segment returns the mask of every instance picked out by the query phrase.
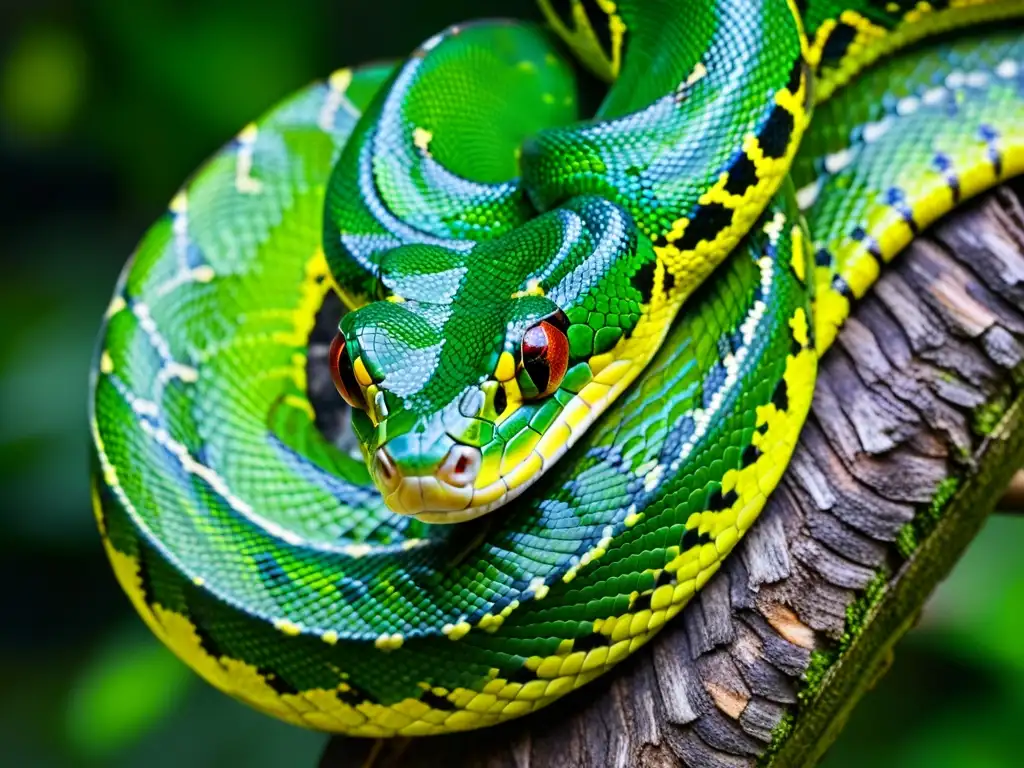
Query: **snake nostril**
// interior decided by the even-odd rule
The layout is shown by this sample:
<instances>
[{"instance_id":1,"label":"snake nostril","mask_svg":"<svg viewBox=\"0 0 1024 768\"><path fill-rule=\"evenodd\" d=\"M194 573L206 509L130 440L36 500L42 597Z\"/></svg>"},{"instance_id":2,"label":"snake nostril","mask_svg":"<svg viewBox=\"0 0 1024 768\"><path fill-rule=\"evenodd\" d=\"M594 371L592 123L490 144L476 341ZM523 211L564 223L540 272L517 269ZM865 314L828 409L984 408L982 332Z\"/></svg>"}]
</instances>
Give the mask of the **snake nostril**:
<instances>
[{"instance_id":1,"label":"snake nostril","mask_svg":"<svg viewBox=\"0 0 1024 768\"><path fill-rule=\"evenodd\" d=\"M472 483L476 478L481 462L480 450L471 446L457 445L451 448L444 462L438 470L438 478L454 486L463 487Z\"/></svg>"},{"instance_id":2,"label":"snake nostril","mask_svg":"<svg viewBox=\"0 0 1024 768\"><path fill-rule=\"evenodd\" d=\"M375 462L378 476L384 485L391 487L398 483L399 477L399 473L394 461L385 448L381 447L377 451L375 455Z\"/></svg>"}]
</instances>

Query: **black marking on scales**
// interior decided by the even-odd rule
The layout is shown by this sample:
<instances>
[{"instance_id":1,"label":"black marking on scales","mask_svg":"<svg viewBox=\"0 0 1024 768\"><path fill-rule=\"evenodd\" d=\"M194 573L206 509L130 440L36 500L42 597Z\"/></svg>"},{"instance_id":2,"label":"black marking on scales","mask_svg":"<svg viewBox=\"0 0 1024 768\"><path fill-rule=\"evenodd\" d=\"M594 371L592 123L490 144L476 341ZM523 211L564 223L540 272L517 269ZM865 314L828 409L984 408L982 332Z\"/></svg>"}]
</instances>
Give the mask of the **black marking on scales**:
<instances>
[{"instance_id":1,"label":"black marking on scales","mask_svg":"<svg viewBox=\"0 0 1024 768\"><path fill-rule=\"evenodd\" d=\"M723 511L733 506L738 499L738 495L736 491L732 490L723 495L721 488L717 488L709 497L705 506L706 511L717 512ZM684 536L691 534L688 530Z\"/></svg>"},{"instance_id":2,"label":"black marking on scales","mask_svg":"<svg viewBox=\"0 0 1024 768\"><path fill-rule=\"evenodd\" d=\"M427 690L420 696L420 701L435 710L452 711L456 709L456 706L444 696L437 695L431 690Z\"/></svg>"},{"instance_id":3,"label":"black marking on scales","mask_svg":"<svg viewBox=\"0 0 1024 768\"><path fill-rule=\"evenodd\" d=\"M258 667L257 671L265 680L269 686L275 690L279 695L296 695L300 693L300 690L279 674Z\"/></svg>"},{"instance_id":4,"label":"black marking on scales","mask_svg":"<svg viewBox=\"0 0 1024 768\"><path fill-rule=\"evenodd\" d=\"M755 445L752 443L745 448L741 458L741 463L744 468L753 465L764 453Z\"/></svg>"},{"instance_id":5,"label":"black marking on scales","mask_svg":"<svg viewBox=\"0 0 1024 768\"><path fill-rule=\"evenodd\" d=\"M701 241L713 241L719 233L731 224L733 216L733 211L718 203L709 203L698 207L692 219L686 227L682 235L674 244L681 251L692 251Z\"/></svg>"},{"instance_id":6,"label":"black marking on scales","mask_svg":"<svg viewBox=\"0 0 1024 768\"><path fill-rule=\"evenodd\" d=\"M852 290L846 280L841 275L837 274L832 278L831 288L851 302L853 302L855 297Z\"/></svg>"},{"instance_id":7,"label":"black marking on scales","mask_svg":"<svg viewBox=\"0 0 1024 768\"><path fill-rule=\"evenodd\" d=\"M138 567L138 580L137 584L141 597L146 604L151 606L155 603L159 602L154 593L154 588L152 576L152 569L149 562L149 557L152 556L148 547L140 545L137 557Z\"/></svg>"},{"instance_id":8,"label":"black marking on scales","mask_svg":"<svg viewBox=\"0 0 1024 768\"><path fill-rule=\"evenodd\" d=\"M999 149L998 142L1000 135L998 131L990 125L986 124L982 124L979 128L978 135L987 145L987 153L989 158L993 165L994 172L997 177L1001 177L1003 173L1003 163L1002 154Z\"/></svg>"},{"instance_id":9,"label":"black marking on scales","mask_svg":"<svg viewBox=\"0 0 1024 768\"><path fill-rule=\"evenodd\" d=\"M643 262L630 279L630 283L640 294L644 303L650 302L653 294L657 262L653 259Z\"/></svg>"},{"instance_id":10,"label":"black marking on scales","mask_svg":"<svg viewBox=\"0 0 1024 768\"><path fill-rule=\"evenodd\" d=\"M802 57L798 57L794 63L790 71L786 87L793 94L797 93L804 79L804 72L806 65Z\"/></svg>"},{"instance_id":11,"label":"black marking on scales","mask_svg":"<svg viewBox=\"0 0 1024 768\"><path fill-rule=\"evenodd\" d=\"M597 648L610 646L611 642L611 638L607 635L597 632L579 637L573 638L573 651L589 651Z\"/></svg>"},{"instance_id":12,"label":"black marking on scales","mask_svg":"<svg viewBox=\"0 0 1024 768\"><path fill-rule=\"evenodd\" d=\"M790 403L789 401L788 384L785 378L781 378L778 383L773 393L771 401L779 411L788 411Z\"/></svg>"},{"instance_id":13,"label":"black marking on scales","mask_svg":"<svg viewBox=\"0 0 1024 768\"><path fill-rule=\"evenodd\" d=\"M882 252L879 244L867 231L864 227L858 225L851 231L850 236L853 240L863 245L866 252L870 255L880 264L882 263ZM917 225L913 220L912 213L908 210L904 218L910 217L908 223L916 235L917 229Z\"/></svg>"},{"instance_id":14,"label":"black marking on scales","mask_svg":"<svg viewBox=\"0 0 1024 768\"><path fill-rule=\"evenodd\" d=\"M658 569L654 582L654 590L661 586L677 583L677 577L675 572L671 572L663 569Z\"/></svg>"},{"instance_id":15,"label":"black marking on scales","mask_svg":"<svg viewBox=\"0 0 1024 768\"><path fill-rule=\"evenodd\" d=\"M834 28L829 34L822 49L821 60L821 65L831 65L840 62L844 57L857 35L856 27L840 19Z\"/></svg>"},{"instance_id":16,"label":"black marking on scales","mask_svg":"<svg viewBox=\"0 0 1024 768\"><path fill-rule=\"evenodd\" d=\"M204 626L197 622L192 622L194 631L200 646L212 659L219 660L225 656L231 657L219 643L207 630Z\"/></svg>"},{"instance_id":17,"label":"black marking on scales","mask_svg":"<svg viewBox=\"0 0 1024 768\"><path fill-rule=\"evenodd\" d=\"M919 234L920 228L914 217L913 212L906 199L906 195L903 190L897 187L890 187L885 193L884 197L886 204L898 212L915 236ZM863 241L867 241L878 251L875 257L881 260L881 252L876 241L869 239L866 234L861 238L854 237ZM856 231L864 233L863 228L858 227Z\"/></svg>"},{"instance_id":18,"label":"black marking on scales","mask_svg":"<svg viewBox=\"0 0 1024 768\"><path fill-rule=\"evenodd\" d=\"M793 115L785 108L780 105L774 105L758 136L759 145L766 156L775 159L782 158L786 153L795 129L795 120Z\"/></svg>"},{"instance_id":19,"label":"black marking on scales","mask_svg":"<svg viewBox=\"0 0 1024 768\"><path fill-rule=\"evenodd\" d=\"M946 181L952 192L954 204L958 204L962 198L962 191L959 179L953 167L952 159L947 155L941 152L935 154L932 161L932 165L937 171L945 176Z\"/></svg>"},{"instance_id":20,"label":"black marking on scales","mask_svg":"<svg viewBox=\"0 0 1024 768\"><path fill-rule=\"evenodd\" d=\"M629 608L629 612L637 613L644 610L649 610L651 607L651 599L653 595L653 590L648 590L638 595L635 599L631 601Z\"/></svg>"},{"instance_id":21,"label":"black marking on scales","mask_svg":"<svg viewBox=\"0 0 1024 768\"><path fill-rule=\"evenodd\" d=\"M727 175L727 180L723 190L732 195L742 196L759 181L756 166L744 150L740 149Z\"/></svg>"},{"instance_id":22,"label":"black marking on scales","mask_svg":"<svg viewBox=\"0 0 1024 768\"><path fill-rule=\"evenodd\" d=\"M699 528L693 528L685 531L680 539L680 551L684 552L697 546L712 542L713 539L709 533L700 531ZM731 491L724 498L731 501L723 509L731 507L736 501L738 497L735 491ZM719 498L721 496L719 491Z\"/></svg>"},{"instance_id":23,"label":"black marking on scales","mask_svg":"<svg viewBox=\"0 0 1024 768\"><path fill-rule=\"evenodd\" d=\"M343 690L339 687L336 693L337 698L344 703L354 707L369 701L375 700L365 691L351 684L350 682L346 682L347 688Z\"/></svg>"},{"instance_id":24,"label":"black marking on scales","mask_svg":"<svg viewBox=\"0 0 1024 768\"><path fill-rule=\"evenodd\" d=\"M675 276L666 266L663 271L664 278L663 291L667 294L671 293L675 285Z\"/></svg>"},{"instance_id":25,"label":"black marking on scales","mask_svg":"<svg viewBox=\"0 0 1024 768\"><path fill-rule=\"evenodd\" d=\"M509 683L515 683L524 684L537 679L537 672L524 665L501 672L502 677Z\"/></svg>"}]
</instances>

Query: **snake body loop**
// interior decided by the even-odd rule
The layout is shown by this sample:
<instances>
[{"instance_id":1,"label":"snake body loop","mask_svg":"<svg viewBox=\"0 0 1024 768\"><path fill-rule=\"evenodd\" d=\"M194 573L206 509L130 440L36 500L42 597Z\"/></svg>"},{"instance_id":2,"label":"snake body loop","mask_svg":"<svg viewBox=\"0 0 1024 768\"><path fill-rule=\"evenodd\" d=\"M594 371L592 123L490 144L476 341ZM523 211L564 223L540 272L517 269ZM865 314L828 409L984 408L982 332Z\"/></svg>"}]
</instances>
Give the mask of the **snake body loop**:
<instances>
[{"instance_id":1,"label":"snake body loop","mask_svg":"<svg viewBox=\"0 0 1024 768\"><path fill-rule=\"evenodd\" d=\"M308 727L366 736L423 735L482 727L537 710L606 671L648 641L707 582L756 518L783 473L810 405L817 360L885 264L922 228L969 196L1024 170L1024 35L1012 28L972 32L890 55L933 34L1024 13L1019 2L878 3L861 0L572 3L568 20L540 2L553 28L592 70L612 82L596 115L580 123L574 75L547 31L515 22L480 22L446 30L400 63L342 70L290 98L244 130L177 195L126 266L105 318L92 376L93 507L118 580L151 630L210 683L271 715ZM310 357L327 362L350 409L360 457L325 439L309 396ZM349 305L331 350L308 345L314 317L333 287Z\"/></svg>"}]
</instances>

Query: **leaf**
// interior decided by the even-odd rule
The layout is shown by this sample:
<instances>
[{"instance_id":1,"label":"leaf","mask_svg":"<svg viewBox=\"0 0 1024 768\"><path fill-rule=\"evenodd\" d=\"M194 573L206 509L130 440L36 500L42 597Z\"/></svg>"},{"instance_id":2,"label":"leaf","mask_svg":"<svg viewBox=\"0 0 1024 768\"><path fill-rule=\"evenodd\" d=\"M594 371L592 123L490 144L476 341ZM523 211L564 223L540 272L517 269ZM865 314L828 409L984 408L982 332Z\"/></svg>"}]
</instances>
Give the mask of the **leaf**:
<instances>
[{"instance_id":1,"label":"leaf","mask_svg":"<svg viewBox=\"0 0 1024 768\"><path fill-rule=\"evenodd\" d=\"M1024 577L1020 569L1020 550L1024 543L1024 527L1019 518L994 515L971 546L947 582L939 589L927 608L922 623L921 639L949 653L1008 672L1024 673L1024 654L1021 650L1020 638L1024 632L1024 616L1018 608L1024 600Z\"/></svg>"},{"instance_id":2,"label":"leaf","mask_svg":"<svg viewBox=\"0 0 1024 768\"><path fill-rule=\"evenodd\" d=\"M0 116L22 138L33 141L42 141L67 132L85 99L87 58L83 43L68 30L46 27L24 31L16 41L0 72Z\"/></svg>"},{"instance_id":3,"label":"leaf","mask_svg":"<svg viewBox=\"0 0 1024 768\"><path fill-rule=\"evenodd\" d=\"M65 732L72 750L80 757L99 759L108 758L138 741L176 709L195 678L188 668L154 638L134 626L117 634L98 650L70 691L65 720Z\"/></svg>"}]
</instances>

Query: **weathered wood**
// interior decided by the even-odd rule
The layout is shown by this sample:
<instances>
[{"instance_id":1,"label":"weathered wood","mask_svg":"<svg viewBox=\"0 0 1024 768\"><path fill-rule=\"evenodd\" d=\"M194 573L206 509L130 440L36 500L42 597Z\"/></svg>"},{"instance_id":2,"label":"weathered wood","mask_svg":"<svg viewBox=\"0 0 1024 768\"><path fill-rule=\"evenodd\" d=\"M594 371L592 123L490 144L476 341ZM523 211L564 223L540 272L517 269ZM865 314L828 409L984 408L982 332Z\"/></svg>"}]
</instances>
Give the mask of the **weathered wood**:
<instances>
[{"instance_id":1,"label":"weathered wood","mask_svg":"<svg viewBox=\"0 0 1024 768\"><path fill-rule=\"evenodd\" d=\"M375 768L390 766L691 766L695 768L750 768L771 751L777 765L802 765L814 760L834 737L860 694L887 665L893 643L910 627L928 593L947 572L985 518L1024 452L1024 407L1019 401L1024 353L1024 183L999 189L933 229L899 258L860 305L822 365L812 411L793 462L760 519L714 579L650 646L607 676L541 713L487 731L413 741L331 740L321 768L360 766L372 755ZM1023 475L1007 497L1010 506L1024 507Z\"/></svg>"}]
</instances>

